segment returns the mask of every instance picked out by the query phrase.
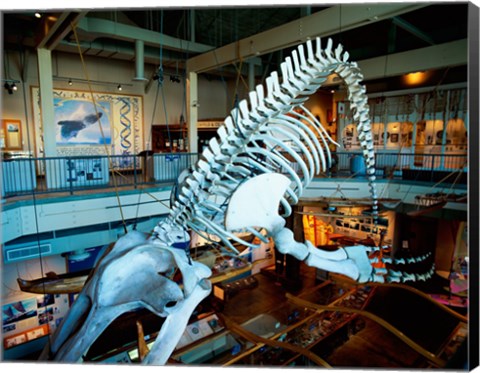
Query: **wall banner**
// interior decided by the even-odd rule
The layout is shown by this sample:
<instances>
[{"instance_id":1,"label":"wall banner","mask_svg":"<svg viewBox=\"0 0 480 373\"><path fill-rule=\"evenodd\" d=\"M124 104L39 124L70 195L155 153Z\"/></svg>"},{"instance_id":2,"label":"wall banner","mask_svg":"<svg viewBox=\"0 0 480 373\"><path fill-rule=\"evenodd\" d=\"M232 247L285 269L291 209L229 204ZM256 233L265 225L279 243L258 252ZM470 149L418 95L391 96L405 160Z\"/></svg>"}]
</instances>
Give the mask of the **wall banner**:
<instances>
[{"instance_id":1,"label":"wall banner","mask_svg":"<svg viewBox=\"0 0 480 373\"><path fill-rule=\"evenodd\" d=\"M84 91L54 89L53 93L54 101L54 117L56 133L57 156L68 156L105 155L107 146L110 155L134 155L143 150L143 98L138 96L110 93L93 93L96 105L95 109L90 92ZM41 117L40 98L40 88L32 87L33 112L36 138L36 157L44 157L43 144L43 126Z\"/></svg>"}]
</instances>

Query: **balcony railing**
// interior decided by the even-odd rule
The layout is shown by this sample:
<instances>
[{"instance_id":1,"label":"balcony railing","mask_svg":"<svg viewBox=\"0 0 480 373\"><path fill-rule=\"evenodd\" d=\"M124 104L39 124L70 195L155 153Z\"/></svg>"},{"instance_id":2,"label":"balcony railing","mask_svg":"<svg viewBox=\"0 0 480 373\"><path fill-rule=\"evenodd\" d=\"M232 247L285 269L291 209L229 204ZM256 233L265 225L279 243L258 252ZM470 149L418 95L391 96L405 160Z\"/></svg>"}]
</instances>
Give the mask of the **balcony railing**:
<instances>
[{"instance_id":1,"label":"balcony railing","mask_svg":"<svg viewBox=\"0 0 480 373\"><path fill-rule=\"evenodd\" d=\"M375 152L375 159L376 175L380 177L391 177L389 176L403 177L405 171L412 172L421 171L416 174L429 173L429 179L423 181L434 181L435 173L440 173L444 172L448 173L463 172L467 172L467 162L468 158L467 154L426 154L404 153L382 152ZM359 174L364 174L364 164L359 162L356 158L361 157L361 153L355 152L336 152L334 158L336 156L339 172L352 171L359 171Z\"/></svg>"},{"instance_id":2,"label":"balcony railing","mask_svg":"<svg viewBox=\"0 0 480 373\"><path fill-rule=\"evenodd\" d=\"M180 172L197 161L198 153L173 153L169 154L105 156L26 158L18 158L2 161L2 181L1 185L2 197L9 197L39 193L56 193L61 192L73 194L79 191L112 188L133 188L175 182ZM436 182L441 181L454 183L466 184L467 155L463 154L442 155L438 154L416 154L379 152L375 154L377 178L400 178L411 180ZM365 165L359 152L336 152L333 156L335 161L333 167L329 169L326 176L331 177L365 177ZM293 162L292 167L297 168Z\"/></svg>"},{"instance_id":3,"label":"balcony railing","mask_svg":"<svg viewBox=\"0 0 480 373\"><path fill-rule=\"evenodd\" d=\"M143 156L135 155L104 156L25 158L18 158L2 161L2 196L6 197L36 193L51 193L66 192L70 194L84 190L114 188L136 188L140 186L174 182L182 170L196 162L198 155L194 153L175 153L173 154L156 154Z\"/></svg>"}]
</instances>

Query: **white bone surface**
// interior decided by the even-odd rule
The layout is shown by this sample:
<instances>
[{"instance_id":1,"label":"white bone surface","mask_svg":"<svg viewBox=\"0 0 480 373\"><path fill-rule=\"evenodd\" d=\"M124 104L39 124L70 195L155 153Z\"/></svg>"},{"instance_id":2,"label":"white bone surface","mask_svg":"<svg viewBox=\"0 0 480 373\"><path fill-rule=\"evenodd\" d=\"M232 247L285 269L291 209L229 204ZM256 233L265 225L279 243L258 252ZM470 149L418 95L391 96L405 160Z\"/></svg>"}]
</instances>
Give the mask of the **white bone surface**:
<instances>
[{"instance_id":1,"label":"white bone surface","mask_svg":"<svg viewBox=\"0 0 480 373\"><path fill-rule=\"evenodd\" d=\"M144 364L161 365L165 364L178 343L183 333L194 310L202 300L210 294L211 290L211 285L209 281L203 280L196 285L189 297L180 302L169 310L169 315L166 319L149 353L143 362Z\"/></svg>"},{"instance_id":2,"label":"white bone surface","mask_svg":"<svg viewBox=\"0 0 480 373\"><path fill-rule=\"evenodd\" d=\"M283 175L270 173L257 176L241 184L232 195L226 212L225 223L225 227L229 230L236 230L248 227L260 227L265 228L268 232L273 231L278 224L284 221L278 214L279 203L287 188L290 183L289 179Z\"/></svg>"}]
</instances>

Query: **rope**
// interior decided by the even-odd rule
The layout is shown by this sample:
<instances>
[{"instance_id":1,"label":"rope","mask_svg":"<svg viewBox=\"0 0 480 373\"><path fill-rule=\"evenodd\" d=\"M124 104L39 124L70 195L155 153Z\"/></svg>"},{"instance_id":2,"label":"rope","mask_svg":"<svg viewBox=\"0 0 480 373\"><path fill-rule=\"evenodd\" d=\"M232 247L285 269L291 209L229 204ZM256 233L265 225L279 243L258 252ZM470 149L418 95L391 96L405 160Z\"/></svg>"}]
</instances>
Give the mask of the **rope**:
<instances>
[{"instance_id":1,"label":"rope","mask_svg":"<svg viewBox=\"0 0 480 373\"><path fill-rule=\"evenodd\" d=\"M96 102L93 92L91 84L86 66L81 49L75 25L71 22L71 27L74 35L78 50L82 66L83 71L85 75L87 81L89 92L91 96L93 105L95 110L95 114L98 119L97 122L98 122L105 149L105 152L111 169L115 192L118 204L122 222L125 234L128 233L127 227L124 216L119 194L117 182L116 177L116 171L114 168L113 162L109 153L108 147L106 143L103 129L100 120Z\"/></svg>"},{"instance_id":2,"label":"rope","mask_svg":"<svg viewBox=\"0 0 480 373\"><path fill-rule=\"evenodd\" d=\"M40 238L37 205L37 200L35 191L32 187L32 198L34 211L35 221L36 238L37 242L38 250L38 256L40 265L40 269L41 277L44 277L43 256L42 257ZM29 129L30 127L28 119L28 115L25 115L27 134L27 141L29 153L32 151L30 137L30 133ZM22 79L23 96L24 108L27 108L27 101L26 94L27 90L26 85L24 80ZM36 177L36 173L34 173L33 165L33 161L29 161L30 176L33 186L33 178ZM45 296L46 290L45 282L42 282L43 295ZM52 334L48 334L49 343L51 343ZM45 314L47 311L47 306L45 303ZM25 61L23 61L23 66L25 65ZM18 266L17 269L18 272Z\"/></svg>"}]
</instances>

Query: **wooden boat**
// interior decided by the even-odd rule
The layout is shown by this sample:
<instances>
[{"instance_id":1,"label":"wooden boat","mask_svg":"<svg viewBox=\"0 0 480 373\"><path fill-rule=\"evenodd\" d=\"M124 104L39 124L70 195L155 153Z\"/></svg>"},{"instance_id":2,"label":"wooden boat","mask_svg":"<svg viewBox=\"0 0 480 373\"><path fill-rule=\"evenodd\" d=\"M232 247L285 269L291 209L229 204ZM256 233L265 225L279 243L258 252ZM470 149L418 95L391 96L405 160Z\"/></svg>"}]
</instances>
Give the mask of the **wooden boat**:
<instances>
[{"instance_id":1,"label":"wooden boat","mask_svg":"<svg viewBox=\"0 0 480 373\"><path fill-rule=\"evenodd\" d=\"M448 194L440 192L435 193L429 193L415 196L415 204L418 208L407 213L407 215L412 216L418 216L422 215L438 210L442 208L449 202L460 202L462 203L467 202L467 194Z\"/></svg>"},{"instance_id":2,"label":"wooden boat","mask_svg":"<svg viewBox=\"0 0 480 373\"><path fill-rule=\"evenodd\" d=\"M77 293L81 291L89 275L90 270L86 270L78 272L62 274L58 275L52 272L47 273L48 276L32 280L27 280L18 278L17 281L21 291L38 294L68 294Z\"/></svg>"},{"instance_id":3,"label":"wooden boat","mask_svg":"<svg viewBox=\"0 0 480 373\"><path fill-rule=\"evenodd\" d=\"M61 274L59 275L51 271L44 277L32 280L18 278L17 281L21 291L38 294L72 294L79 293L82 289L92 269L71 273ZM220 270L213 270L213 276L209 279L213 284L230 279L252 270L253 265L241 257L235 257L234 264L226 266ZM198 247L193 249L192 258L197 260L205 248L203 247ZM214 262L226 258L226 253L213 258ZM240 253L242 251L240 243L234 243ZM249 234L245 240L253 239L253 235ZM201 258L199 261L202 262Z\"/></svg>"}]
</instances>

